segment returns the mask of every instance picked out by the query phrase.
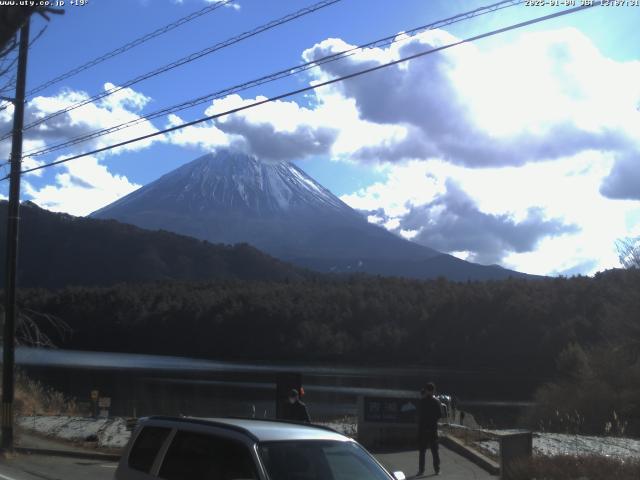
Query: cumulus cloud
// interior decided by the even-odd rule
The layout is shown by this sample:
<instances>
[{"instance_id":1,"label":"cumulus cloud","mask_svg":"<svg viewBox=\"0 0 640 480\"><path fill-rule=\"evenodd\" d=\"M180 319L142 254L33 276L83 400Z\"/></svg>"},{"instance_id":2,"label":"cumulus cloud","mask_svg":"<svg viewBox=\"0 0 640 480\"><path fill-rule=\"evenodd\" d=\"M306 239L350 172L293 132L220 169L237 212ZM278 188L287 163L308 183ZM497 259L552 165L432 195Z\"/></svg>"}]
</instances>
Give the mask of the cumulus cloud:
<instances>
[{"instance_id":1,"label":"cumulus cloud","mask_svg":"<svg viewBox=\"0 0 640 480\"><path fill-rule=\"evenodd\" d=\"M84 215L131 192L140 186L130 182L124 175L112 174L106 165L99 163L107 156L127 151L135 151L147 148L156 142L167 141L162 136L110 150L97 157L87 157L59 166L53 184L45 185L35 181L34 177L42 177L43 169L26 175L24 195L43 207L55 211L63 211L78 215ZM26 130L23 149L27 156L23 160L23 168L27 169L39 166L54 159L46 156L29 156L30 152L97 130L110 127L124 122L140 120L145 106L150 102L150 98L130 88L125 88L97 102L86 105L46 121L36 127ZM89 98L85 92L65 90L56 95L35 97L27 103L25 123L29 123ZM151 122L141 121L133 127L77 145L55 161L81 152L119 142L133 137L159 131ZM10 111L0 113L0 124L10 124L13 109L6 109ZM0 142L0 156L9 155L10 141ZM112 83L104 83L104 90L115 88Z\"/></svg>"},{"instance_id":2,"label":"cumulus cloud","mask_svg":"<svg viewBox=\"0 0 640 480\"><path fill-rule=\"evenodd\" d=\"M618 156L609 174L603 181L600 191L604 196L615 199L623 199L640 200L640 150L625 153Z\"/></svg>"},{"instance_id":3,"label":"cumulus cloud","mask_svg":"<svg viewBox=\"0 0 640 480\"><path fill-rule=\"evenodd\" d=\"M351 206L364 212L371 222L388 228L404 237L415 241L432 242L441 250L464 259L472 259L484 263L499 263L505 267L536 274L560 274L566 271L587 274L619 265L614 243L616 239L627 236L640 217L640 205L634 201L609 199L599 194L598 187L615 162L613 156L603 157L595 151L554 162L532 163L524 166L487 169L470 169L438 160L418 161L389 165L381 169L387 178L340 198ZM468 246L462 233L465 226L472 230L477 226L477 230L470 231ZM503 249L500 261L496 252L499 245ZM412 223L405 222L410 214L416 215ZM446 232L441 239L435 235L439 232Z\"/></svg>"},{"instance_id":4,"label":"cumulus cloud","mask_svg":"<svg viewBox=\"0 0 640 480\"><path fill-rule=\"evenodd\" d=\"M446 192L427 204L413 207L401 218L396 229L411 234L413 241L446 252L470 252L467 259L478 263L489 264L499 263L508 252L528 252L534 250L541 239L545 237L578 232L576 225L567 225L558 219L546 219L542 209L534 207L528 209L525 217L518 221L508 214L490 214L480 211L474 201L453 181L449 179L446 183Z\"/></svg>"},{"instance_id":5,"label":"cumulus cloud","mask_svg":"<svg viewBox=\"0 0 640 480\"><path fill-rule=\"evenodd\" d=\"M364 212L370 222L380 225L410 240L444 252L455 254L471 261L486 264L501 263L509 253L533 252L543 238L578 232L579 228L558 218L546 218L545 208L528 206L521 212L486 212L481 210L475 200L463 190L459 184L449 176L443 181L427 172L431 169L415 163L409 167L395 169L386 183L379 183L353 195L342 196L342 200ZM404 190L398 187L404 185Z\"/></svg>"},{"instance_id":6,"label":"cumulus cloud","mask_svg":"<svg viewBox=\"0 0 640 480\"><path fill-rule=\"evenodd\" d=\"M39 160L35 159L31 157L27 157L22 159L22 169L25 170L35 168L43 165L46 162ZM27 173L26 176L32 176L41 177L43 173L42 169L38 170L31 172Z\"/></svg>"},{"instance_id":7,"label":"cumulus cloud","mask_svg":"<svg viewBox=\"0 0 640 480\"><path fill-rule=\"evenodd\" d=\"M9 132L12 127L12 123L13 107L11 106L7 111L0 113L0 132ZM41 139L31 139L27 138L23 140L23 152L27 152L36 149L42 149L47 143ZM9 162L11 155L11 139L9 139L0 143L0 162ZM42 165L43 161L30 157L23 158L22 165L23 169L27 169ZM42 170L27 173L28 176L42 176Z\"/></svg>"},{"instance_id":8,"label":"cumulus cloud","mask_svg":"<svg viewBox=\"0 0 640 480\"><path fill-rule=\"evenodd\" d=\"M141 186L131 182L123 175L112 174L105 165L100 164L97 158L89 156L79 160L63 164L63 172L56 174L55 179L55 184L37 188L27 181L24 185L26 194L38 205L49 210L66 212L75 215L86 215L130 193Z\"/></svg>"},{"instance_id":9,"label":"cumulus cloud","mask_svg":"<svg viewBox=\"0 0 640 480\"><path fill-rule=\"evenodd\" d=\"M88 150L113 144L135 137L159 131L151 122L141 119L143 109L152 99L130 88L125 88L97 102L88 104L55 117L25 131L25 142L32 142L37 147L46 144L54 144L66 141L88 133L132 121L140 121L133 126L80 144L74 149ZM27 103L25 124L41 119L53 113L90 98L88 94L80 91L65 90L54 96L38 96ZM147 148L154 143L165 140L160 136L113 149L108 154L116 154L126 151L134 151ZM108 82L104 84L104 90L112 90L116 85ZM25 153L30 150L25 143Z\"/></svg>"},{"instance_id":10,"label":"cumulus cloud","mask_svg":"<svg viewBox=\"0 0 640 480\"><path fill-rule=\"evenodd\" d=\"M277 101L264 104L257 107L216 119L215 126L221 131L243 141L245 149L265 161L286 161L304 158L311 155L325 154L329 152L338 134L338 130L325 124L315 115L313 110L299 106L296 102ZM211 115L261 101L267 98L259 96L254 99L243 99L237 95L232 95L213 102L205 113Z\"/></svg>"},{"instance_id":11,"label":"cumulus cloud","mask_svg":"<svg viewBox=\"0 0 640 480\"><path fill-rule=\"evenodd\" d=\"M450 162L471 167L518 165L533 161L557 159L590 150L623 151L636 145L627 126L630 119L639 119L634 107L640 95L637 86L640 82L640 63L614 63L602 56L579 31L568 29L551 33L536 33L522 36L517 45L501 48L486 55L471 44L437 53L333 85L331 91L353 99L361 119L379 124L402 126L405 134L360 148L352 154L360 158L389 162L418 158L441 158ZM386 48L372 49L344 60L323 64L318 79L336 77L457 41L452 35L438 29ZM305 51L302 57L310 61L353 47L340 40L328 39ZM597 86L614 82L623 78L622 93Z\"/></svg>"},{"instance_id":12,"label":"cumulus cloud","mask_svg":"<svg viewBox=\"0 0 640 480\"><path fill-rule=\"evenodd\" d=\"M523 35L513 44L486 52L471 44L456 47L317 90L310 97L309 108L292 101L278 101L215 120L215 126L221 131L243 139L245 150L272 161L292 160L311 155L331 154L334 158L392 163L414 159L438 158L461 166L486 168L523 165L530 162L555 160L589 151L614 152L640 151L640 115L635 107L640 100L640 62L614 62L603 56L587 37L574 28L548 32L537 32ZM457 41L456 37L442 30L433 30L413 37L400 35L401 41L385 48L368 49L335 62L324 63L312 73L312 83L344 75ZM329 38L304 51L304 61L313 61L354 47L340 39ZM208 115L249 104L266 98L244 99L237 94L216 101L205 111ZM602 85L616 83L617 89L603 89Z\"/></svg>"},{"instance_id":13,"label":"cumulus cloud","mask_svg":"<svg viewBox=\"0 0 640 480\"><path fill-rule=\"evenodd\" d=\"M176 145L188 147L195 147L210 150L215 150L216 148L233 146L239 148L242 143L242 138L236 138L221 131L213 122L208 122L183 128L166 134L169 143ZM167 128L185 123L185 121L177 115L171 114L168 118Z\"/></svg>"}]
</instances>

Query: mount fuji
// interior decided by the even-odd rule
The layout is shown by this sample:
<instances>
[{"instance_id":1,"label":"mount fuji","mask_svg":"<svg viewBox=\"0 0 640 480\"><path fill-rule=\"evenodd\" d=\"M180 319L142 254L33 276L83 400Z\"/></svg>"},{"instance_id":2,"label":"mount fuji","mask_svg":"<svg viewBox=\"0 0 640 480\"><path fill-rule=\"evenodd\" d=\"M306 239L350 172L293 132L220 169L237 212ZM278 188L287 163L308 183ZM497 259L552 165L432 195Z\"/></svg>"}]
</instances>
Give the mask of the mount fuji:
<instances>
[{"instance_id":1,"label":"mount fuji","mask_svg":"<svg viewBox=\"0 0 640 480\"><path fill-rule=\"evenodd\" d=\"M265 163L252 156L229 150L221 150L201 157L173 171L90 215L95 218L112 219L153 230L163 229L216 243L232 244L246 242L280 259L322 272L361 272L426 279L443 276L452 280L499 279L523 274L498 267L477 265L411 242L367 221L364 216L347 205L292 163Z\"/></svg>"}]
</instances>

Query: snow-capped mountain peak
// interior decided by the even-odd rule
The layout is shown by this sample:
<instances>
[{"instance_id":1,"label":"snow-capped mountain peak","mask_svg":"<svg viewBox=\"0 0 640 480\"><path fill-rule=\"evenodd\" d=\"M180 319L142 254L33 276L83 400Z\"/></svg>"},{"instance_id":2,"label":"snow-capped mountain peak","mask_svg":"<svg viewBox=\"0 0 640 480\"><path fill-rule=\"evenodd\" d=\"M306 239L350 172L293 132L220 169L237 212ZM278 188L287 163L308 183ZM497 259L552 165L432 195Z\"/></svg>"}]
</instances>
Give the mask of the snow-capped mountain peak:
<instances>
[{"instance_id":1,"label":"snow-capped mountain peak","mask_svg":"<svg viewBox=\"0 0 640 480\"><path fill-rule=\"evenodd\" d=\"M246 215L300 214L311 211L324 211L328 209L344 215L353 216L354 211L292 163L265 163L252 156L229 150L223 150L205 155L169 173L148 185L94 214L99 216L115 208L123 208L128 204L152 199L157 206L161 204L170 211L190 212L224 211L241 211Z\"/></svg>"}]
</instances>

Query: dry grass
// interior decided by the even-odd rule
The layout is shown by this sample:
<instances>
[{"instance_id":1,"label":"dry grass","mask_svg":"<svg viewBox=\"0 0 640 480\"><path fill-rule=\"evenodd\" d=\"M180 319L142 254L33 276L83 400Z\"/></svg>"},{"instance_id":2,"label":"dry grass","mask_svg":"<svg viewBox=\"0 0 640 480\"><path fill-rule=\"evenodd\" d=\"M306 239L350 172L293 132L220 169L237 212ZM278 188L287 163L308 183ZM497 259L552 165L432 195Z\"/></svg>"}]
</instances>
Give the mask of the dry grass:
<instances>
[{"instance_id":1,"label":"dry grass","mask_svg":"<svg viewBox=\"0 0 640 480\"><path fill-rule=\"evenodd\" d=\"M78 407L74 399L65 397L62 393L46 386L39 382L31 379L22 374L18 374L16 378L14 412L18 415L73 415L78 414Z\"/></svg>"},{"instance_id":2,"label":"dry grass","mask_svg":"<svg viewBox=\"0 0 640 480\"><path fill-rule=\"evenodd\" d=\"M591 455L593 456L586 456L557 455L559 456L535 456L529 461L519 464L512 469L510 478L514 480L604 480L638 480L640 476L640 459L629 459L625 460L611 457Z\"/></svg>"}]
</instances>

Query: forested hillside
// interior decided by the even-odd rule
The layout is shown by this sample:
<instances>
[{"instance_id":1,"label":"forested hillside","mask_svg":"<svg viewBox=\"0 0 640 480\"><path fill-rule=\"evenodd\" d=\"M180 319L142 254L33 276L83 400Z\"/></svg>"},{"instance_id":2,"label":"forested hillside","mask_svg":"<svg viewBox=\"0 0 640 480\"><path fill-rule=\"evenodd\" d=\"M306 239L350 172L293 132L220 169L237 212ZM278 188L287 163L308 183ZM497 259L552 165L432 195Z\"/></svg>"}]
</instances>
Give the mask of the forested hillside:
<instances>
[{"instance_id":1,"label":"forested hillside","mask_svg":"<svg viewBox=\"0 0 640 480\"><path fill-rule=\"evenodd\" d=\"M63 348L184 355L213 358L324 361L334 361L364 364L417 364L458 367L487 367L553 377L558 354L572 342L586 347L610 342L624 342L640 323L640 272L619 270L598 274L595 278L579 277L530 281L519 279L485 282L456 283L443 280L424 281L362 276L293 282L255 282L223 281L212 283L168 283L140 285L124 285L105 288L69 288L55 292L35 290L21 292L20 305L31 310L56 316L69 324L74 334L57 342Z\"/></svg>"},{"instance_id":2,"label":"forested hillside","mask_svg":"<svg viewBox=\"0 0 640 480\"><path fill-rule=\"evenodd\" d=\"M37 287L56 288L71 285L111 285L122 282L144 282L164 280L207 280L229 278L249 280L277 280L298 279L309 274L303 270L273 258L246 244L229 245L218 245L169 232L146 230L111 220L100 220L53 213L42 209L31 203L25 203L21 209L21 216L18 283L22 287ZM0 222L0 251L4 252L6 239L6 223ZM3 201L0 205L0 218L6 216L7 203ZM0 285L4 284L4 275L0 275Z\"/></svg>"}]
</instances>

